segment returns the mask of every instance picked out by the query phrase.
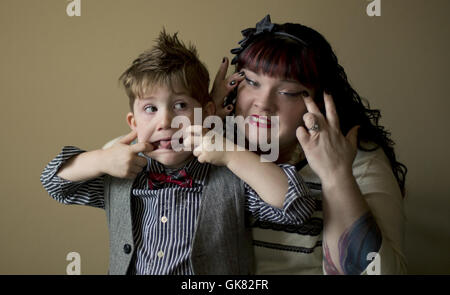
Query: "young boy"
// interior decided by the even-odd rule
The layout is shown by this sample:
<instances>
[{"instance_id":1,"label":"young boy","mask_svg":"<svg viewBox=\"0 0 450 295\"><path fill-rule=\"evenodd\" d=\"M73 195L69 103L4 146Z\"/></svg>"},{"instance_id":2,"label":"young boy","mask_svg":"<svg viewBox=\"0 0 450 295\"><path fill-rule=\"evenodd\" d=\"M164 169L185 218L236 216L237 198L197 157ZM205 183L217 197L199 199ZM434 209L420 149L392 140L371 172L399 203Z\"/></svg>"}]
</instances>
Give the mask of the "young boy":
<instances>
[{"instance_id":1,"label":"young boy","mask_svg":"<svg viewBox=\"0 0 450 295\"><path fill-rule=\"evenodd\" d=\"M239 158L227 152L210 153L207 161L227 166L215 166L208 163L200 163L190 151L174 151L171 146L172 135L180 129L170 127L174 116L186 116L193 122L194 108L202 108L205 117L214 113L214 105L208 94L209 75L203 64L199 61L194 47L187 48L176 36L170 36L163 31L152 49L140 55L120 77L130 100L131 112L127 114L127 121L132 131L118 142L109 148L87 152L74 147L64 147L61 153L47 165L41 176L41 182L52 197L61 203L87 205L102 208L106 211L110 236L110 274L252 274L252 255L251 236L245 224L245 211L251 212L256 218L281 223L301 223L312 211L314 205L293 167L279 166L272 163L261 163L256 155L250 152L239 152ZM245 172L248 165L262 166L249 176ZM273 183L275 188L268 195L264 190L268 183ZM248 181L252 188L237 177ZM130 144L137 138L138 143Z\"/></svg>"}]
</instances>

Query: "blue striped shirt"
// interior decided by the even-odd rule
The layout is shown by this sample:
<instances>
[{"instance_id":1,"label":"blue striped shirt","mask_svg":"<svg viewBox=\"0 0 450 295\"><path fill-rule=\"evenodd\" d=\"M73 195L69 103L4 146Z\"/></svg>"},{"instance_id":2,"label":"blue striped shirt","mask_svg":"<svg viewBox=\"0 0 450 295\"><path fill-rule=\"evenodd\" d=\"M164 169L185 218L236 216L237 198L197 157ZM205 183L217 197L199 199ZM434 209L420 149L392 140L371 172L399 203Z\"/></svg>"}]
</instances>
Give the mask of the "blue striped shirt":
<instances>
[{"instance_id":1,"label":"blue striped shirt","mask_svg":"<svg viewBox=\"0 0 450 295\"><path fill-rule=\"evenodd\" d=\"M189 188L184 188L172 183L165 183L162 188L154 190L148 189L147 176L147 171L160 173L167 172L164 166L158 162L148 158L148 166L136 178L133 185L131 200L132 223L135 248L129 270L129 274L193 274L192 266L190 260L191 244L200 207L201 196L206 180L210 164L199 163L195 157L184 167L193 180L193 186ZM245 208L253 215L254 219L282 224L303 224L313 213L315 204L305 184L299 177L294 166L284 164L280 166L288 177L289 186L283 208L275 208L264 202L249 185L244 184L246 199ZM55 200L65 204L87 205L104 209L104 176L87 181L79 182L74 182L62 179L56 175L62 164L72 157L85 151L67 145L46 167L41 175L41 181L44 187Z\"/></svg>"}]
</instances>

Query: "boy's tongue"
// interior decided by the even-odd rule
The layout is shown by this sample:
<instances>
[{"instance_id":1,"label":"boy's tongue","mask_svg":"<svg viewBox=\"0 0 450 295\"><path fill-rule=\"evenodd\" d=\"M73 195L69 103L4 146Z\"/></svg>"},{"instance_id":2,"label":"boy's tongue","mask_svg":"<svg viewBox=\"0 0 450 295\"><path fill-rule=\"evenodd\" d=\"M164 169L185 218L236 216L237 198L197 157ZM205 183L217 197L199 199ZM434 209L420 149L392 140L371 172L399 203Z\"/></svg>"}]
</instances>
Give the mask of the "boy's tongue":
<instances>
[{"instance_id":1,"label":"boy's tongue","mask_svg":"<svg viewBox=\"0 0 450 295\"><path fill-rule=\"evenodd\" d=\"M161 140L159 143L159 148L166 149L171 149L171 141L169 140Z\"/></svg>"}]
</instances>

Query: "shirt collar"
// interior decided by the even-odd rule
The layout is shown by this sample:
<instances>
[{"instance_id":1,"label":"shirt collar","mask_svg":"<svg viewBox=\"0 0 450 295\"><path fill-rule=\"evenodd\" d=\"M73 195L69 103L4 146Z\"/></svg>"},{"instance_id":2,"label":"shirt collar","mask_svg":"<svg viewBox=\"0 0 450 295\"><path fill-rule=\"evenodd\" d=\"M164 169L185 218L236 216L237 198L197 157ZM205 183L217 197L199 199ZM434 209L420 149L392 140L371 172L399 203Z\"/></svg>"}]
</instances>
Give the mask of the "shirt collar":
<instances>
[{"instance_id":1,"label":"shirt collar","mask_svg":"<svg viewBox=\"0 0 450 295\"><path fill-rule=\"evenodd\" d=\"M171 174L184 168L190 177L191 176L195 184L203 185L205 184L207 172L210 164L206 163L200 163L195 156L193 159L192 159L184 166L180 168L174 169L168 169L162 164L152 158L146 157L148 161L146 171L149 172L160 173L164 173Z\"/></svg>"}]
</instances>

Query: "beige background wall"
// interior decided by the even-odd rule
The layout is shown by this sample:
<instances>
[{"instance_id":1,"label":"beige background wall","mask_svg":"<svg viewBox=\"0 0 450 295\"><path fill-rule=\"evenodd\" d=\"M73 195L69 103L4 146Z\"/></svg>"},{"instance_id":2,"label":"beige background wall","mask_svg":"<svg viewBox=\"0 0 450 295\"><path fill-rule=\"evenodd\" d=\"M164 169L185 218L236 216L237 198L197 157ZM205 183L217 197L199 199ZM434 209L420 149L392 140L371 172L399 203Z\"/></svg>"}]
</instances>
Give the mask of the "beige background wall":
<instances>
[{"instance_id":1,"label":"beige background wall","mask_svg":"<svg viewBox=\"0 0 450 295\"><path fill-rule=\"evenodd\" d=\"M317 0L223 1L209 0L193 1L155 0L81 0L81 17L69 17L66 13L67 0L0 0L0 7L0 135L2 139L0 175L1 190L0 207L0 274L65 274L67 253L74 251L81 253L81 269L83 274L105 274L108 266L108 236L104 211L78 206L64 206L51 199L41 187L39 176L46 163L54 157L63 145L75 145L88 150L98 148L108 140L129 131L125 119L127 100L122 89L118 87L117 78L136 55L149 46L164 25L169 32L179 31L181 39L194 42L213 77L223 56L231 57L229 51L241 39L240 30L253 25L268 12L275 22L300 22L319 30L330 41L355 88L371 101L371 107L382 109L382 123L392 131L400 159L409 167L408 184L409 195L405 202L408 219L406 254L409 260L409 272L415 274L450 273L449 164L449 115L450 105L447 87L450 76L450 0L381 0L381 16L370 18L366 13L367 0Z\"/></svg>"}]
</instances>

